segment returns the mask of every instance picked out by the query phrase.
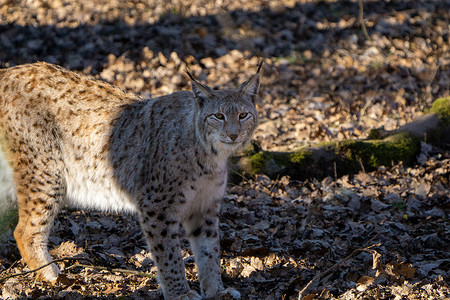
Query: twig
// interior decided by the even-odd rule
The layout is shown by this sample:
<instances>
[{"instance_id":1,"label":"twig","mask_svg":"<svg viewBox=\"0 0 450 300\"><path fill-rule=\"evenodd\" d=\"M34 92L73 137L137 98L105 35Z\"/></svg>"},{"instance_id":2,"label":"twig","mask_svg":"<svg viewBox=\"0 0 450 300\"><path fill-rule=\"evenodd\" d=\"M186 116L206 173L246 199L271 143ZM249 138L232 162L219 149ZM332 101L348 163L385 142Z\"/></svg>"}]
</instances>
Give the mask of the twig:
<instances>
[{"instance_id":1,"label":"twig","mask_svg":"<svg viewBox=\"0 0 450 300\"><path fill-rule=\"evenodd\" d=\"M367 40L372 41L372 40L367 31L367 29L365 25L364 18L364 13L363 4L361 0L358 1L359 5L359 19L363 32L363 33Z\"/></svg>"},{"instance_id":2,"label":"twig","mask_svg":"<svg viewBox=\"0 0 450 300\"><path fill-rule=\"evenodd\" d=\"M91 260L85 258L67 257L66 258L62 258L53 260L50 262L35 269L14 274L3 277L0 278L0 282L7 280L7 279L19 276L24 275L35 272L48 266L54 263L65 261L78 260L82 260L87 261L92 264L93 264Z\"/></svg>"},{"instance_id":3,"label":"twig","mask_svg":"<svg viewBox=\"0 0 450 300\"><path fill-rule=\"evenodd\" d=\"M362 160L360 156L359 158L359 162L361 166L361 168L364 174L365 173L366 173L364 165Z\"/></svg>"},{"instance_id":4,"label":"twig","mask_svg":"<svg viewBox=\"0 0 450 300\"><path fill-rule=\"evenodd\" d=\"M144 277L155 278L157 277L155 275L139 271L111 268L100 266L95 266L91 260L85 258L69 257L65 257L67 258L56 259L40 267L35 269L14 274L10 275L0 278L0 283L10 278L16 277L27 274L35 272L50 265L54 263L65 261L74 261L72 260L80 261L87 261L92 265L77 264L70 266L65 269L69 269L77 267L91 268L99 270L106 270L110 272L118 272L128 274L132 274Z\"/></svg>"},{"instance_id":5,"label":"twig","mask_svg":"<svg viewBox=\"0 0 450 300\"><path fill-rule=\"evenodd\" d=\"M378 233L374 235L370 240L365 243L365 245L367 245L373 242L373 240L377 238L381 233ZM369 248L374 246L368 246ZM367 233L368 236L370 233Z\"/></svg>"},{"instance_id":6,"label":"twig","mask_svg":"<svg viewBox=\"0 0 450 300\"><path fill-rule=\"evenodd\" d=\"M271 188L269 192L270 195L277 184L279 179L279 174L277 174L277 176L275 180L275 183L273 183Z\"/></svg>"},{"instance_id":7,"label":"twig","mask_svg":"<svg viewBox=\"0 0 450 300\"><path fill-rule=\"evenodd\" d=\"M336 161L333 161L334 173L335 180L336 182L338 177L337 176L337 166Z\"/></svg>"},{"instance_id":8,"label":"twig","mask_svg":"<svg viewBox=\"0 0 450 300\"><path fill-rule=\"evenodd\" d=\"M346 263L355 255L360 252L367 251L365 252L370 252L372 255L374 250L369 249L371 248L380 245L380 243L363 248L355 249L352 253L343 259L338 262L334 265L326 270L317 274L314 278L310 280L306 286L300 291L298 296L298 300L301 300L306 292L309 290L313 283L319 284L322 277L337 269L345 263Z\"/></svg>"},{"instance_id":9,"label":"twig","mask_svg":"<svg viewBox=\"0 0 450 300\"><path fill-rule=\"evenodd\" d=\"M121 273L137 275L139 276L152 278L156 278L157 277L153 274L148 273L139 271L131 270L116 268L110 268L101 266L89 265L79 264L75 264L65 269L71 269L77 267L90 268L98 270L106 270L110 272L117 272Z\"/></svg>"},{"instance_id":10,"label":"twig","mask_svg":"<svg viewBox=\"0 0 450 300\"><path fill-rule=\"evenodd\" d=\"M239 176L243 179L248 182L249 180L250 182L250 179L246 177L242 174L234 170L229 170L229 172Z\"/></svg>"}]
</instances>

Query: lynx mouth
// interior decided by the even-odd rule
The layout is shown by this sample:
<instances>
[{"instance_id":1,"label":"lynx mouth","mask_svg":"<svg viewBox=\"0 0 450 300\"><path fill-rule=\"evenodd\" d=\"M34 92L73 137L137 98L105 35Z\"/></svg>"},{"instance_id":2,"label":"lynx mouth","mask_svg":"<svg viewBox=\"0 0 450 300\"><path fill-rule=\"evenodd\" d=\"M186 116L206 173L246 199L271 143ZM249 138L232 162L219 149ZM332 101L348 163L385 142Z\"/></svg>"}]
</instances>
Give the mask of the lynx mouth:
<instances>
[{"instance_id":1,"label":"lynx mouth","mask_svg":"<svg viewBox=\"0 0 450 300\"><path fill-rule=\"evenodd\" d=\"M222 143L230 145L236 145L241 143L241 141L221 141Z\"/></svg>"}]
</instances>

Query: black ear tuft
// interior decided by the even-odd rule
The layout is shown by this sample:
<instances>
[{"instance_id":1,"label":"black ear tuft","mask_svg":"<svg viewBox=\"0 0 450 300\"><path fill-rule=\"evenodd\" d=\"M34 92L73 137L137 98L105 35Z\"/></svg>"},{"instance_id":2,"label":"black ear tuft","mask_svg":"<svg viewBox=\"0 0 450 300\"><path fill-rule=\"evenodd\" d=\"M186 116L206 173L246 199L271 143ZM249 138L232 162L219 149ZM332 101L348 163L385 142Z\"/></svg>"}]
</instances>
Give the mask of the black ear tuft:
<instances>
[{"instance_id":1,"label":"black ear tuft","mask_svg":"<svg viewBox=\"0 0 450 300\"><path fill-rule=\"evenodd\" d=\"M257 74L260 73L261 68L262 68L264 61L262 58L260 62L259 61L257 72L256 71Z\"/></svg>"},{"instance_id":2,"label":"black ear tuft","mask_svg":"<svg viewBox=\"0 0 450 300\"><path fill-rule=\"evenodd\" d=\"M193 76L189 71L187 67L185 70L185 71L192 81L196 81L196 80Z\"/></svg>"},{"instance_id":3,"label":"black ear tuft","mask_svg":"<svg viewBox=\"0 0 450 300\"><path fill-rule=\"evenodd\" d=\"M212 92L210 88L202 84L196 80L190 72L189 72L187 68L185 71L190 78L191 80L191 89L194 94L195 97L198 101L201 106L203 105L204 101L212 96Z\"/></svg>"},{"instance_id":4,"label":"black ear tuft","mask_svg":"<svg viewBox=\"0 0 450 300\"><path fill-rule=\"evenodd\" d=\"M255 101L257 96L260 83L260 71L262 67L263 63L262 59L258 66L257 72L253 75L250 78L250 79L243 83L241 85L238 89L242 94L246 95L251 98L254 103Z\"/></svg>"}]
</instances>

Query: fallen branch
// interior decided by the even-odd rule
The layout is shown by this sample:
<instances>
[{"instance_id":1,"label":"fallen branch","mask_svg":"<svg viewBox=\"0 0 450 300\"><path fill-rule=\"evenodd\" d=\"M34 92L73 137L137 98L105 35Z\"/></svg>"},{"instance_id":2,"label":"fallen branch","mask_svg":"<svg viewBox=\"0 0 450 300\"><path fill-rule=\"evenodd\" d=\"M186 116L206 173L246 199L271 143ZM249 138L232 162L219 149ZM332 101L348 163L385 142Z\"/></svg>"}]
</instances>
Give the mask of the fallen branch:
<instances>
[{"instance_id":1,"label":"fallen branch","mask_svg":"<svg viewBox=\"0 0 450 300\"><path fill-rule=\"evenodd\" d=\"M117 268L113 268L98 266L92 265L76 264L72 266L70 266L65 269L69 269L77 267L90 268L98 270L106 270L110 272L117 272L127 274L131 274L141 276L143 277L156 278L156 275L144 272L131 270Z\"/></svg>"},{"instance_id":2,"label":"fallen branch","mask_svg":"<svg viewBox=\"0 0 450 300\"><path fill-rule=\"evenodd\" d=\"M65 258L56 259L35 269L14 274L3 277L0 277L0 282L2 282L6 280L11 278L20 276L25 275L36 272L54 263L65 261L82 260L87 261L90 263L92 263L92 261L88 259L84 258L69 257L65 257Z\"/></svg>"},{"instance_id":3,"label":"fallen branch","mask_svg":"<svg viewBox=\"0 0 450 300\"><path fill-rule=\"evenodd\" d=\"M299 293L298 300L301 300L305 295L308 292L312 289L313 285L316 287L320 284L320 279L334 271L345 263L352 259L357 253L364 252L369 252L374 256L373 268L376 269L378 274L380 266L379 263L379 259L380 255L374 250L369 248L377 247L381 245L380 243L363 248L355 249L352 253L335 264L329 268L319 273L311 279L308 283Z\"/></svg>"},{"instance_id":4,"label":"fallen branch","mask_svg":"<svg viewBox=\"0 0 450 300\"><path fill-rule=\"evenodd\" d=\"M80 264L76 264L68 267L65 269L69 269L77 267L90 268L98 270L106 270L110 272L116 272L141 276L143 277L156 278L155 275L144 272L124 269L116 268L112 268L100 266L95 266L91 260L89 259L77 257L64 257L66 258L55 259L50 262L35 269L14 274L3 277L0 277L0 282L6 281L8 279L36 272L54 263L66 261L87 261L91 265Z\"/></svg>"}]
</instances>

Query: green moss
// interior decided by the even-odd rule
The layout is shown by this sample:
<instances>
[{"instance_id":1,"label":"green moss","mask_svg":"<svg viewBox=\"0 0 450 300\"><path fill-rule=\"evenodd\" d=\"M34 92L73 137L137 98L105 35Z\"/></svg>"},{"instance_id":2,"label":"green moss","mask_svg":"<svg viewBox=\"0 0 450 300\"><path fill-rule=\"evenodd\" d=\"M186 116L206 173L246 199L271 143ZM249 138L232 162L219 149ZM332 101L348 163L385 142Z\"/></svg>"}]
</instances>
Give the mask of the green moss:
<instances>
[{"instance_id":1,"label":"green moss","mask_svg":"<svg viewBox=\"0 0 450 300\"><path fill-rule=\"evenodd\" d=\"M309 171L310 173L309 167L313 162L313 156L311 151L307 149L301 149L288 155L289 164L293 166L292 170L285 173L294 178L306 178L310 176Z\"/></svg>"},{"instance_id":2,"label":"green moss","mask_svg":"<svg viewBox=\"0 0 450 300\"><path fill-rule=\"evenodd\" d=\"M408 133L400 133L383 139L361 140L347 140L335 142L320 143L318 147L336 155L336 172L338 176L345 174L350 174L358 172L364 167L364 171L370 171L382 166L390 166L394 163L403 162L407 165L413 164L420 149L420 141ZM320 168L329 170L328 173L335 171L330 165L335 162L327 160L322 161L318 160L316 163Z\"/></svg>"},{"instance_id":3,"label":"green moss","mask_svg":"<svg viewBox=\"0 0 450 300\"><path fill-rule=\"evenodd\" d=\"M361 169L361 162L367 170L371 170L383 165L386 166L402 161L406 164L412 164L420 149L419 141L411 135L407 133L400 133L381 140L353 141L346 141L342 142L337 145L337 150L343 157L347 163L351 163L351 166L359 166Z\"/></svg>"},{"instance_id":4,"label":"green moss","mask_svg":"<svg viewBox=\"0 0 450 300\"><path fill-rule=\"evenodd\" d=\"M338 145L341 143L347 142L345 141L339 141L337 142L324 142L318 143L314 145L314 148L322 148L326 151L332 152L336 152L337 146Z\"/></svg>"},{"instance_id":5,"label":"green moss","mask_svg":"<svg viewBox=\"0 0 450 300\"><path fill-rule=\"evenodd\" d=\"M262 151L261 151L250 156L250 166L254 174L261 173L264 168L265 164L265 160L267 159Z\"/></svg>"},{"instance_id":6,"label":"green moss","mask_svg":"<svg viewBox=\"0 0 450 300\"><path fill-rule=\"evenodd\" d=\"M442 120L443 120L445 124L450 124L450 96L442 98L436 99L433 103L431 108L430 111L438 114L441 119Z\"/></svg>"},{"instance_id":7,"label":"green moss","mask_svg":"<svg viewBox=\"0 0 450 300\"><path fill-rule=\"evenodd\" d=\"M252 174L259 174L263 173L273 178L286 175L292 176L296 178L301 177L305 177L306 175L308 164L312 162L312 155L311 151L306 149L293 152L280 152L260 151L249 156L250 160L249 161Z\"/></svg>"},{"instance_id":8,"label":"green moss","mask_svg":"<svg viewBox=\"0 0 450 300\"><path fill-rule=\"evenodd\" d=\"M246 151L250 155L244 155L247 159L243 170L253 175L258 174L264 174L272 178L288 175L293 179L302 180L313 177L322 178L320 177L355 173L363 169L366 171L370 171L382 166L390 166L401 161L406 165L411 165L416 161L416 157L420 149L420 141L408 133L399 133L384 139L366 140L348 140L337 142L322 143L312 148L305 148L292 152L277 152L263 151L258 147L254 147Z\"/></svg>"},{"instance_id":9,"label":"green moss","mask_svg":"<svg viewBox=\"0 0 450 300\"><path fill-rule=\"evenodd\" d=\"M288 158L290 162L298 164L305 165L311 160L312 156L312 155L311 151L307 150L300 150L289 154Z\"/></svg>"},{"instance_id":10,"label":"green moss","mask_svg":"<svg viewBox=\"0 0 450 300\"><path fill-rule=\"evenodd\" d=\"M272 152L266 153L267 157L270 157L270 161L268 161L269 167L266 169L270 170L269 175L271 177L277 177L281 176L288 175L294 178L307 178L308 168L309 164L313 162L312 152L307 149L302 149L292 152Z\"/></svg>"}]
</instances>

